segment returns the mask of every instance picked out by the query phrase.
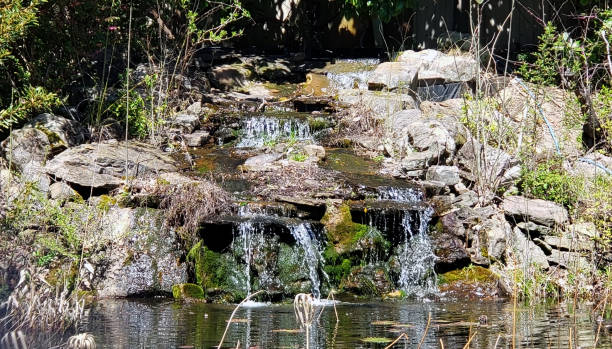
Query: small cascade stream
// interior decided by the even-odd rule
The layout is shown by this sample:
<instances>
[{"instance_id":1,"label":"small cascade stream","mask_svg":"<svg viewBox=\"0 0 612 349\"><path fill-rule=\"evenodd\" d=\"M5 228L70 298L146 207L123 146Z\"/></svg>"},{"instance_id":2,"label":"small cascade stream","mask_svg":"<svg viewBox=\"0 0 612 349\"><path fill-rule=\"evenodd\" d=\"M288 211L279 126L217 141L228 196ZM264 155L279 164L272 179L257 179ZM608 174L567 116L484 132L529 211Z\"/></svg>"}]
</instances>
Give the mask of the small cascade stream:
<instances>
[{"instance_id":1,"label":"small cascade stream","mask_svg":"<svg viewBox=\"0 0 612 349\"><path fill-rule=\"evenodd\" d=\"M236 147L240 148L261 147L269 143L275 142L284 139L289 139L293 141L304 141L312 139L312 135L308 121L297 118L283 118L263 116L245 118L242 122L242 136Z\"/></svg>"}]
</instances>

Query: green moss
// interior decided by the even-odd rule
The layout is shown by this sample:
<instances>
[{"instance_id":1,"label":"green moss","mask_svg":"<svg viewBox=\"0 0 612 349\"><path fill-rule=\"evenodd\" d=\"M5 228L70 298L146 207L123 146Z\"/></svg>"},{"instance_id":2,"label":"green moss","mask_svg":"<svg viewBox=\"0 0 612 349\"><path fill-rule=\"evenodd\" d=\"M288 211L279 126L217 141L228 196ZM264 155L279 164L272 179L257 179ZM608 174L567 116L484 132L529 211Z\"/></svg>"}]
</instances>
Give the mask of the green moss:
<instances>
[{"instance_id":1,"label":"green moss","mask_svg":"<svg viewBox=\"0 0 612 349\"><path fill-rule=\"evenodd\" d=\"M176 299L204 299L204 293L203 289L199 285L188 283L173 285L172 290L173 297Z\"/></svg>"},{"instance_id":2,"label":"green moss","mask_svg":"<svg viewBox=\"0 0 612 349\"><path fill-rule=\"evenodd\" d=\"M315 132L318 131L331 127L330 121L326 119L321 117L310 117L308 120L309 125L311 132Z\"/></svg>"},{"instance_id":3,"label":"green moss","mask_svg":"<svg viewBox=\"0 0 612 349\"><path fill-rule=\"evenodd\" d=\"M459 281L471 283L480 282L484 283L493 281L497 280L497 276L488 269L480 266L471 265L464 268L451 271L439 275L439 285L450 284Z\"/></svg>"},{"instance_id":4,"label":"green moss","mask_svg":"<svg viewBox=\"0 0 612 349\"><path fill-rule=\"evenodd\" d=\"M345 251L368 232L369 227L363 224L353 223L350 208L348 204L344 204L337 208L329 208L322 220L327 230L328 241L335 246L337 251Z\"/></svg>"},{"instance_id":5,"label":"green moss","mask_svg":"<svg viewBox=\"0 0 612 349\"><path fill-rule=\"evenodd\" d=\"M97 208L102 211L108 211L112 206L116 206L118 202L116 198L108 195L101 195L99 199L99 201L97 205Z\"/></svg>"},{"instance_id":6,"label":"green moss","mask_svg":"<svg viewBox=\"0 0 612 349\"><path fill-rule=\"evenodd\" d=\"M188 253L187 260L194 268L197 285L201 286L206 293L221 290L230 294L230 301L239 299L245 295L238 282L233 281L236 277L237 264L231 261L231 256L215 252L209 249L204 245L203 241L198 241Z\"/></svg>"}]
</instances>

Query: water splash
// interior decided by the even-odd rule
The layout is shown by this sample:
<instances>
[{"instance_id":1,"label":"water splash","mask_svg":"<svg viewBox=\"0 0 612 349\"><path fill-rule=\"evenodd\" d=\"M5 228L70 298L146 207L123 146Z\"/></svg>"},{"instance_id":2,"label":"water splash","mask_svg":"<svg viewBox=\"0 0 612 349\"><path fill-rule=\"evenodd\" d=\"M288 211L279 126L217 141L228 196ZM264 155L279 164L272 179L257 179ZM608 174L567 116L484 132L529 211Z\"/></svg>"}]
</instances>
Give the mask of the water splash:
<instances>
[{"instance_id":1,"label":"water splash","mask_svg":"<svg viewBox=\"0 0 612 349\"><path fill-rule=\"evenodd\" d=\"M236 147L262 147L268 142L272 142L284 139L291 139L297 141L312 140L312 135L308 121L295 118L280 118L261 116L247 118L243 121L242 130L243 134L240 141Z\"/></svg>"}]
</instances>

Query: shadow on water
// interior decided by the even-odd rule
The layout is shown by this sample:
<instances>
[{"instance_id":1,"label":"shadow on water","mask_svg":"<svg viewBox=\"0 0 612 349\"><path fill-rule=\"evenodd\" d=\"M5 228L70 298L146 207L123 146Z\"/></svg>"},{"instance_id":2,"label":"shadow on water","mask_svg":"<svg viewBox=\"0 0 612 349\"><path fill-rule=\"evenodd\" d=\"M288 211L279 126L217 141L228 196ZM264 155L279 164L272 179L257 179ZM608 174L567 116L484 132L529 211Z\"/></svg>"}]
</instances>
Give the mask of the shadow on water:
<instances>
[{"instance_id":1,"label":"shadow on water","mask_svg":"<svg viewBox=\"0 0 612 349\"><path fill-rule=\"evenodd\" d=\"M512 348L512 304L507 302L408 302L403 303L341 304L337 306L339 321L337 325L333 308L328 306L324 309L319 322L311 332L311 348L383 348L386 344L364 342L365 338L386 338L393 340L405 331L409 339L400 341L392 348L416 348L425 331L426 335L422 348L440 348L440 338L444 343L445 348L463 348L470 334L476 333L470 348L494 348L499 336L498 348ZM212 348L217 345L234 306L197 303L180 303L167 300L132 300L106 300L96 303L80 329L94 334L99 348ZM574 347L588 348L593 346L597 328L589 317L588 309L579 309L574 316L568 316L562 307L520 307L517 312L517 348L568 348L570 328ZM291 305L262 305L238 310L225 341L227 347L234 348L239 340L242 348L303 348L305 344L304 333L299 331ZM609 336L602 334L597 348L612 348ZM478 319L485 314L488 319L488 325L478 325ZM432 319L431 326L426 330L429 312Z\"/></svg>"}]
</instances>

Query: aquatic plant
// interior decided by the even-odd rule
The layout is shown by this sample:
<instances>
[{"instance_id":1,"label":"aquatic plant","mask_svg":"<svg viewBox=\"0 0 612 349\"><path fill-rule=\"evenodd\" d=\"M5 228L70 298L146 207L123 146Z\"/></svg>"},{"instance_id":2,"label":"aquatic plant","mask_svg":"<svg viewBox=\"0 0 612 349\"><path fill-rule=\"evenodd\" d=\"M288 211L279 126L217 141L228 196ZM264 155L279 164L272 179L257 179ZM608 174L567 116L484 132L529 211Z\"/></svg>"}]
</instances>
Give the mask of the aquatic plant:
<instances>
[{"instance_id":1,"label":"aquatic plant","mask_svg":"<svg viewBox=\"0 0 612 349\"><path fill-rule=\"evenodd\" d=\"M294 307L294 312L296 317L296 321L305 329L306 335L306 348L309 349L309 343L310 328L312 325L314 319L315 311L313 302L314 298L312 294L299 293L295 296L293 305Z\"/></svg>"},{"instance_id":2,"label":"aquatic plant","mask_svg":"<svg viewBox=\"0 0 612 349\"><path fill-rule=\"evenodd\" d=\"M95 338L91 334L87 333L80 333L70 337L68 341L68 349L95 349L96 347Z\"/></svg>"}]
</instances>

